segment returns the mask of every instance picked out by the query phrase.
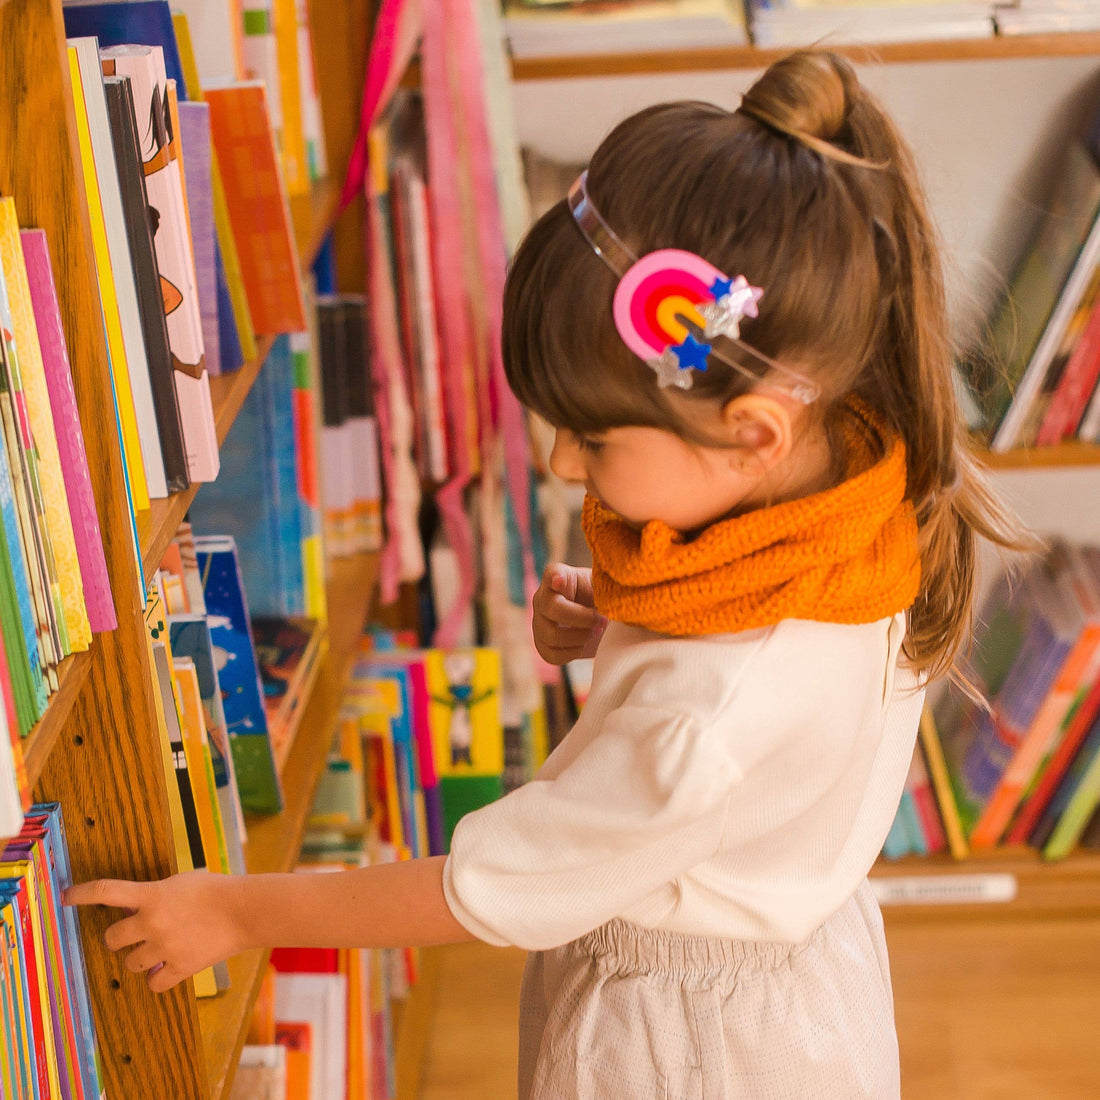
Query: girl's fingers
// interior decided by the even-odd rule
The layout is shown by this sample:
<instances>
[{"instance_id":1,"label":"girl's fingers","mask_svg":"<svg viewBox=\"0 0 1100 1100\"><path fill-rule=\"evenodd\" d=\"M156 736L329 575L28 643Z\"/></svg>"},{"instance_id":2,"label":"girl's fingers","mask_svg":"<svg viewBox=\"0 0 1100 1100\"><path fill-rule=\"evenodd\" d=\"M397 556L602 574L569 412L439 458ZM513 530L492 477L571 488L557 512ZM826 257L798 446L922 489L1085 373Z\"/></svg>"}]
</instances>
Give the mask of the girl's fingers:
<instances>
[{"instance_id":1,"label":"girl's fingers","mask_svg":"<svg viewBox=\"0 0 1100 1100\"><path fill-rule=\"evenodd\" d=\"M132 917L118 922L111 925L104 934L104 942L109 950L116 951L142 941L144 936L139 926L139 922L136 918Z\"/></svg>"},{"instance_id":2,"label":"girl's fingers","mask_svg":"<svg viewBox=\"0 0 1100 1100\"><path fill-rule=\"evenodd\" d=\"M149 884L120 880L97 880L74 885L63 892L63 903L70 906L89 905L99 905L130 910L139 909Z\"/></svg>"},{"instance_id":3,"label":"girl's fingers","mask_svg":"<svg viewBox=\"0 0 1100 1100\"><path fill-rule=\"evenodd\" d=\"M178 970L166 964L158 969L150 970L147 977L147 983L151 991L158 994L166 992L190 975Z\"/></svg>"},{"instance_id":4,"label":"girl's fingers","mask_svg":"<svg viewBox=\"0 0 1100 1100\"><path fill-rule=\"evenodd\" d=\"M157 948L143 943L128 954L125 960L125 967L133 973L140 973L148 971L159 965L163 960Z\"/></svg>"},{"instance_id":5,"label":"girl's fingers","mask_svg":"<svg viewBox=\"0 0 1100 1100\"><path fill-rule=\"evenodd\" d=\"M559 595L555 595L540 609L541 613L554 624L564 627L591 628L606 625L606 619L593 608L572 602Z\"/></svg>"}]
</instances>

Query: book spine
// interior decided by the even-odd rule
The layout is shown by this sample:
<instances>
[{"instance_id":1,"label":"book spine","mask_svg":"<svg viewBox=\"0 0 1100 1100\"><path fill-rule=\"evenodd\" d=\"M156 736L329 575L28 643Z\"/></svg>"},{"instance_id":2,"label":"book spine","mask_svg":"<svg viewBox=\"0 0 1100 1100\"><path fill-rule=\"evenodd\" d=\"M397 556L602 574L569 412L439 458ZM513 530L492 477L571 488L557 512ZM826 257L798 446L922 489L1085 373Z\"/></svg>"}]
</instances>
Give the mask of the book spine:
<instances>
[{"instance_id":1,"label":"book spine","mask_svg":"<svg viewBox=\"0 0 1100 1100\"><path fill-rule=\"evenodd\" d=\"M133 505L137 511L148 510L150 503L133 395L130 380L106 233L106 228L77 48L70 46L68 52L71 83L84 185L92 232L96 270L103 311L117 409L122 435L123 452Z\"/></svg>"},{"instance_id":2,"label":"book spine","mask_svg":"<svg viewBox=\"0 0 1100 1100\"><path fill-rule=\"evenodd\" d=\"M1087 764L1060 818L1042 849L1043 856L1048 859L1057 859L1068 855L1077 842L1100 802L1100 738L1089 737L1091 756L1086 758Z\"/></svg>"},{"instance_id":3,"label":"book spine","mask_svg":"<svg viewBox=\"0 0 1100 1100\"><path fill-rule=\"evenodd\" d=\"M1091 308L1087 323L1074 348L1049 405L1037 436L1037 445L1054 445L1075 434L1100 376L1100 295Z\"/></svg>"},{"instance_id":4,"label":"book spine","mask_svg":"<svg viewBox=\"0 0 1100 1100\"><path fill-rule=\"evenodd\" d=\"M33 307L43 355L43 362L55 427L60 460L73 528L90 628L95 633L113 630L117 623L84 442L83 434L45 232L38 230L27 230L22 233Z\"/></svg>"}]
</instances>

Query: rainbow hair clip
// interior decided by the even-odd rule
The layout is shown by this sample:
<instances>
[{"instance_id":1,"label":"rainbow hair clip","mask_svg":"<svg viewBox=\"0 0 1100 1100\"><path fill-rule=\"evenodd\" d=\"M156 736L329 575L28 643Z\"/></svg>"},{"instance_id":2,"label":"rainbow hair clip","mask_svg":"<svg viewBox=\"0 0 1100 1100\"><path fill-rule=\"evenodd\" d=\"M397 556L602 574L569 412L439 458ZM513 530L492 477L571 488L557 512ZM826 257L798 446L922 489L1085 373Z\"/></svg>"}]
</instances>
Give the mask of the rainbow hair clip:
<instances>
[{"instance_id":1,"label":"rainbow hair clip","mask_svg":"<svg viewBox=\"0 0 1100 1100\"><path fill-rule=\"evenodd\" d=\"M638 259L606 223L587 195L585 170L570 189L567 203L577 224L589 245L619 279L613 302L614 324L627 347L655 371L661 387L674 386L686 390L692 388L695 371L706 371L710 355L757 383L770 373L783 376L778 384L805 405L819 398L821 390L815 382L762 354L739 339L742 318L757 316L757 303L764 292L740 275L732 279L694 253L678 249L661 249ZM737 352L721 347L730 343Z\"/></svg>"}]
</instances>

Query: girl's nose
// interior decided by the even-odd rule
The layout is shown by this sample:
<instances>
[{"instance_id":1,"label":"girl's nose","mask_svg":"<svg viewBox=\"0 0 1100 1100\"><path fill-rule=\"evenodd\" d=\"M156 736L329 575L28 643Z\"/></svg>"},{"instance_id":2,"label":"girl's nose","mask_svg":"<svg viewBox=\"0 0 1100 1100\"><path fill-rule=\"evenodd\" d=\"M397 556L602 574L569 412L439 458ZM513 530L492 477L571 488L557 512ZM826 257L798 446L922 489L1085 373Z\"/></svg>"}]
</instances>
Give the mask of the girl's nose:
<instances>
[{"instance_id":1,"label":"girl's nose","mask_svg":"<svg viewBox=\"0 0 1100 1100\"><path fill-rule=\"evenodd\" d=\"M586 476L582 451L569 432L556 429L554 444L549 457L548 463L551 470L555 475L563 480L573 482L585 482Z\"/></svg>"}]
</instances>

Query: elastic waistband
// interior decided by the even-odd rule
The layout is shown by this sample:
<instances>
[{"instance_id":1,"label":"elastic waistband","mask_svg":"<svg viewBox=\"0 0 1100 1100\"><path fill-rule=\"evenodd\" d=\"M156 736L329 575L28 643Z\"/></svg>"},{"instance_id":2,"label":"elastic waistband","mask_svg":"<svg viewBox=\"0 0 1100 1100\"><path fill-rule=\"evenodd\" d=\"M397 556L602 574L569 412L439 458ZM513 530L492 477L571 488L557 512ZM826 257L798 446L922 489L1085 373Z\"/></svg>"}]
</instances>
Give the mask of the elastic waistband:
<instances>
[{"instance_id":1,"label":"elastic waistband","mask_svg":"<svg viewBox=\"0 0 1100 1100\"><path fill-rule=\"evenodd\" d=\"M575 941L571 946L575 951L592 958L608 969L620 974L648 974L680 981L775 970L790 964L808 949L818 945L833 926L839 932L850 924L863 926L862 905L865 896L873 897L869 885L864 882L854 896L819 926L806 940L795 944L775 942L742 941L715 937L687 935L663 930L646 928L616 918Z\"/></svg>"},{"instance_id":2,"label":"elastic waistband","mask_svg":"<svg viewBox=\"0 0 1100 1100\"><path fill-rule=\"evenodd\" d=\"M574 946L579 952L602 962L617 973L655 975L679 981L695 978L708 978L754 970L771 970L782 966L808 947L813 938L801 944L763 943L687 935L641 927L619 919L614 919L577 940Z\"/></svg>"}]
</instances>

